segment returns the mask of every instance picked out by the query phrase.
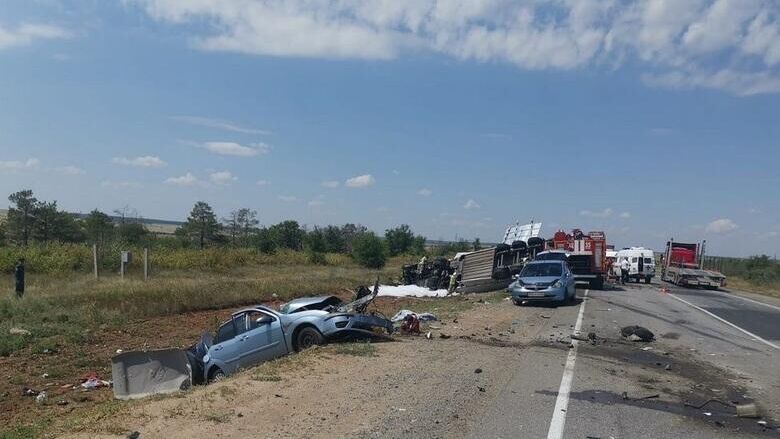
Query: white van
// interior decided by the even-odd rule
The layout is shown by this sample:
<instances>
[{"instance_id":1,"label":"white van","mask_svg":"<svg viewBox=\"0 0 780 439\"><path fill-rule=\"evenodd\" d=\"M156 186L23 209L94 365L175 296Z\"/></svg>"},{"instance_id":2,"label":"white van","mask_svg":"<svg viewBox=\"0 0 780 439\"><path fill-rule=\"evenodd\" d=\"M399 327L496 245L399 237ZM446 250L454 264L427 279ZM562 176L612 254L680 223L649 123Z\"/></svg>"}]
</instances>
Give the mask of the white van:
<instances>
[{"instance_id":1,"label":"white van","mask_svg":"<svg viewBox=\"0 0 780 439\"><path fill-rule=\"evenodd\" d=\"M632 247L632 248L620 250L616 253L616 258L615 265L619 271L620 265L624 259L628 259L630 265L629 272L629 279L635 279L637 283L644 279L646 283L650 283L655 274L655 262L653 250L640 247Z\"/></svg>"}]
</instances>

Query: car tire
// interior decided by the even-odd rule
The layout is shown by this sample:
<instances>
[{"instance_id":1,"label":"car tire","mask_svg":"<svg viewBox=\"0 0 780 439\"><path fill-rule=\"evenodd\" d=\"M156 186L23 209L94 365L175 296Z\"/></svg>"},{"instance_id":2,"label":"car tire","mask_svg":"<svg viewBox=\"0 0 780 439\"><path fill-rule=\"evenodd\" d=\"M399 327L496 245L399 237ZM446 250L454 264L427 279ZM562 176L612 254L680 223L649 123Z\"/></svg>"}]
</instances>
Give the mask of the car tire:
<instances>
[{"instance_id":1,"label":"car tire","mask_svg":"<svg viewBox=\"0 0 780 439\"><path fill-rule=\"evenodd\" d=\"M208 381L209 383L218 382L223 380L226 378L226 374L218 367L214 367L210 372Z\"/></svg>"},{"instance_id":2,"label":"car tire","mask_svg":"<svg viewBox=\"0 0 780 439\"><path fill-rule=\"evenodd\" d=\"M302 327L296 334L295 341L295 347L296 353L314 346L323 344L324 339L321 333L315 328L311 326Z\"/></svg>"}]
</instances>

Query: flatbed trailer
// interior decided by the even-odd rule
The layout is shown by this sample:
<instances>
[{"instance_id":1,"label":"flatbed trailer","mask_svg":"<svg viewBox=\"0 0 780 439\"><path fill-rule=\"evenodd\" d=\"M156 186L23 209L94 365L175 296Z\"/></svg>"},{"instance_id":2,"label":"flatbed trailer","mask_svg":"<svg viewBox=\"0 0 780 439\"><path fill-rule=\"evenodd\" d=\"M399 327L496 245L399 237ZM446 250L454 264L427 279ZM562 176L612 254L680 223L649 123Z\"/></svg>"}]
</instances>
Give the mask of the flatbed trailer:
<instances>
[{"instance_id":1,"label":"flatbed trailer","mask_svg":"<svg viewBox=\"0 0 780 439\"><path fill-rule=\"evenodd\" d=\"M704 269L702 265L706 241L698 244L677 243L673 239L667 242L662 269L661 279L679 286L692 287L703 287L709 289L717 289L726 285L726 277L720 272Z\"/></svg>"}]
</instances>

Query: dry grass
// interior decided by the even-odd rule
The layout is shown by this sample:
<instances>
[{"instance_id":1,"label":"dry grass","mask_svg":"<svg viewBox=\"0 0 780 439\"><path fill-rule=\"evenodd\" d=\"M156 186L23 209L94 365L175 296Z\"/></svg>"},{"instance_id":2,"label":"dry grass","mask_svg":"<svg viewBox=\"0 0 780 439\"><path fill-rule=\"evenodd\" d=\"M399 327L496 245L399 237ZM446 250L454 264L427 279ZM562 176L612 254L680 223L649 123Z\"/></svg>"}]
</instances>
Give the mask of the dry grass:
<instances>
[{"instance_id":1,"label":"dry grass","mask_svg":"<svg viewBox=\"0 0 780 439\"><path fill-rule=\"evenodd\" d=\"M759 285L734 277L728 277L726 289L731 290L744 291L759 294L776 298L780 298L780 283L776 283Z\"/></svg>"}]
</instances>

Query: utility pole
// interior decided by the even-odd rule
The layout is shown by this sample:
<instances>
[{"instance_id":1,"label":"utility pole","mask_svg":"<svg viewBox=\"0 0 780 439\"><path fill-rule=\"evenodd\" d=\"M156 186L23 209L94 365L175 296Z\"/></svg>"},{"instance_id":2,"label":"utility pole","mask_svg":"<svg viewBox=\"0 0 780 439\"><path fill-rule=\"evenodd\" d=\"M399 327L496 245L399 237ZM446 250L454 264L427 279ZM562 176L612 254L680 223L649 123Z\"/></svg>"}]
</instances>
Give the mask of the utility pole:
<instances>
[{"instance_id":1,"label":"utility pole","mask_svg":"<svg viewBox=\"0 0 780 439\"><path fill-rule=\"evenodd\" d=\"M96 280L99 278L98 265L97 244L93 244L92 248L93 258L93 267L94 277Z\"/></svg>"}]
</instances>

